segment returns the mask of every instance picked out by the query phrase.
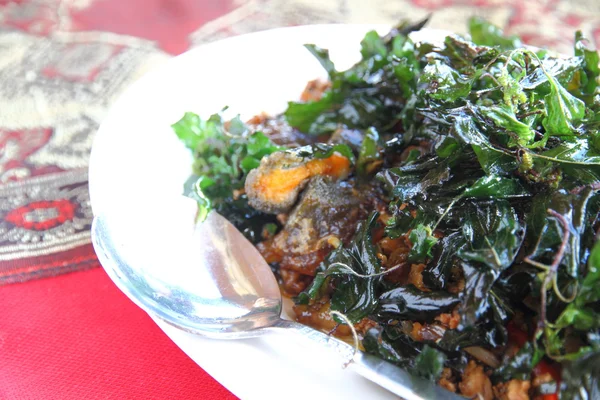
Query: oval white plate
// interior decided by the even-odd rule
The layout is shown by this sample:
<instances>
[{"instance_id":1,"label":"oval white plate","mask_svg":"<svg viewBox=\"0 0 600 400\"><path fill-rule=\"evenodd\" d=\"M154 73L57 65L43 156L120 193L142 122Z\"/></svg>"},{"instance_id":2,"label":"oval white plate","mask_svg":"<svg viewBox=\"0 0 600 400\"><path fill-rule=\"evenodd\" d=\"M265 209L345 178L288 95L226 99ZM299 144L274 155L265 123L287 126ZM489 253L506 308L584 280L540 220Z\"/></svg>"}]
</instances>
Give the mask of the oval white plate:
<instances>
[{"instance_id":1,"label":"oval white plate","mask_svg":"<svg viewBox=\"0 0 600 400\"><path fill-rule=\"evenodd\" d=\"M125 228L134 222L126 218L131 209L152 219L156 235L162 235L172 243L178 223L193 217L188 210L180 210L172 199L181 192L182 185L190 172L191 158L189 153L177 139L170 127L186 111L192 111L206 117L226 106L246 119L263 111L273 114L283 111L288 101L297 99L308 80L327 76L318 63L302 45L309 42L328 49L339 70L349 67L359 58L359 42L368 30L375 29L383 33L389 28L382 26L352 25L314 25L277 29L240 36L204 45L169 61L134 84L113 107L95 138L90 165L90 191L94 214L102 213L108 222ZM338 360L287 336L272 335L254 339L234 341L211 340L184 332L156 319L161 329L191 358L227 388L242 399L350 399L354 398L387 399L396 397L369 381L343 368ZM445 33L426 29L418 33L416 40L439 40ZM166 246L149 248L147 254L164 256L174 249Z\"/></svg>"}]
</instances>

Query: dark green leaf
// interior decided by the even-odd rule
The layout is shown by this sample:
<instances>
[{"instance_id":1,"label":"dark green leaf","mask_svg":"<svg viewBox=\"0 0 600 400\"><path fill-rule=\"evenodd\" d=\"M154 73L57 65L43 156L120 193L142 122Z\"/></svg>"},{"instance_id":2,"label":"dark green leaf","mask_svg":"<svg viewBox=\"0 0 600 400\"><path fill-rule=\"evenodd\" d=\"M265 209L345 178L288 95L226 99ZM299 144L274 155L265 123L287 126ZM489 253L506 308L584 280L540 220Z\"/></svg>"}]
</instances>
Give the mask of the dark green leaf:
<instances>
[{"instance_id":1,"label":"dark green leaf","mask_svg":"<svg viewBox=\"0 0 600 400\"><path fill-rule=\"evenodd\" d=\"M509 107L505 105L498 105L493 107L480 107L479 110L485 117L493 121L496 126L505 130L510 134L516 135L515 139L511 138L509 141L509 146L514 146L516 145L525 146L531 143L535 135L531 127L518 120L513 110Z\"/></svg>"},{"instance_id":2,"label":"dark green leaf","mask_svg":"<svg viewBox=\"0 0 600 400\"><path fill-rule=\"evenodd\" d=\"M595 92L599 82L600 74L600 56L597 51L588 48L585 43L586 41L581 32L577 31L575 38L575 56L581 57L583 60L583 67L586 77L586 81L582 89L582 92L587 95L593 95Z\"/></svg>"},{"instance_id":3,"label":"dark green leaf","mask_svg":"<svg viewBox=\"0 0 600 400\"><path fill-rule=\"evenodd\" d=\"M318 134L330 132L337 128L337 124L333 123L321 124L316 123L319 117L325 112L332 108L335 103L335 97L333 93L327 92L320 100L305 102L289 102L288 107L284 114L288 123L292 126L305 133L312 134Z\"/></svg>"},{"instance_id":4,"label":"dark green leaf","mask_svg":"<svg viewBox=\"0 0 600 400\"><path fill-rule=\"evenodd\" d=\"M593 194L592 189L588 188L575 195L563 192L556 192L545 198L541 198L537 201L531 217L533 225L532 237L537 238L534 249L529 257L540 262L550 264L554 258L556 250L564 238L562 221L554 216L548 215L547 210L551 209L562 216L567 223L570 232L563 257L560 261L560 265L564 266L566 274L574 278L578 278L582 267L580 263L582 254L581 243L582 235L585 231L589 201ZM547 216L544 218L544 211Z\"/></svg>"},{"instance_id":5,"label":"dark green leaf","mask_svg":"<svg viewBox=\"0 0 600 400\"><path fill-rule=\"evenodd\" d=\"M585 115L585 103L571 94L553 77L549 77L550 87L550 93L545 96L546 116L542 123L547 133L551 136L558 136L568 138L575 136L575 129L574 125L582 120Z\"/></svg>"},{"instance_id":6,"label":"dark green leaf","mask_svg":"<svg viewBox=\"0 0 600 400\"><path fill-rule=\"evenodd\" d=\"M425 67L419 80L419 84L423 89L426 95L433 99L449 102L453 102L461 98L465 98L471 91L471 84L467 77L463 76L458 72L447 65L437 60Z\"/></svg>"},{"instance_id":7,"label":"dark green leaf","mask_svg":"<svg viewBox=\"0 0 600 400\"><path fill-rule=\"evenodd\" d=\"M305 48L310 51L313 56L317 59L325 70L326 70L331 78L336 72L334 63L331 60L329 56L329 52L327 49L323 49L313 44L304 44Z\"/></svg>"},{"instance_id":8,"label":"dark green leaf","mask_svg":"<svg viewBox=\"0 0 600 400\"><path fill-rule=\"evenodd\" d=\"M561 400L594 400L600 398L600 350L596 349L585 354L576 360L571 362L565 363L562 373L561 390Z\"/></svg>"},{"instance_id":9,"label":"dark green leaf","mask_svg":"<svg viewBox=\"0 0 600 400\"><path fill-rule=\"evenodd\" d=\"M518 180L514 179L501 177L493 175L488 175L479 179L470 187L465 190L464 195L465 198L471 197L480 198L492 198L505 199L509 198L529 196L529 192L522 186Z\"/></svg>"},{"instance_id":10,"label":"dark green leaf","mask_svg":"<svg viewBox=\"0 0 600 400\"><path fill-rule=\"evenodd\" d=\"M404 167L394 168L382 171L377 176L379 180L384 182L389 191L391 191L393 197L405 202L419 196L427 199L427 192L434 187L441 185L450 178L450 169L447 162L438 162L438 159L429 159L415 165L411 165Z\"/></svg>"},{"instance_id":11,"label":"dark green leaf","mask_svg":"<svg viewBox=\"0 0 600 400\"><path fill-rule=\"evenodd\" d=\"M385 57L387 54L387 49L385 44L383 40L376 31L369 31L365 36L361 42L361 53L364 58L375 57L373 56Z\"/></svg>"},{"instance_id":12,"label":"dark green leaf","mask_svg":"<svg viewBox=\"0 0 600 400\"><path fill-rule=\"evenodd\" d=\"M441 313L448 312L461 301L457 296L444 292L423 292L412 286L405 287L399 287L383 293L379 298L379 305L377 309L377 315L382 318L406 319L423 321L430 320Z\"/></svg>"},{"instance_id":13,"label":"dark green leaf","mask_svg":"<svg viewBox=\"0 0 600 400\"><path fill-rule=\"evenodd\" d=\"M523 240L524 232L514 209L504 200L498 200L491 202L475 204L468 210L462 232L468 244L457 254L464 260L484 263L493 270L500 271L508 267L514 260Z\"/></svg>"},{"instance_id":14,"label":"dark green leaf","mask_svg":"<svg viewBox=\"0 0 600 400\"><path fill-rule=\"evenodd\" d=\"M437 344L439 348L449 352L455 352L467 347L478 346L487 347L501 344L493 342L493 338L496 333L496 327L491 324L484 324L482 323L475 326L467 327L462 329L446 330L443 337Z\"/></svg>"},{"instance_id":15,"label":"dark green leaf","mask_svg":"<svg viewBox=\"0 0 600 400\"><path fill-rule=\"evenodd\" d=\"M409 238L412 246L408 255L408 261L415 263L423 262L432 256L431 251L432 247L437 243L438 239L432 236L431 228L419 224L419 225L410 231Z\"/></svg>"},{"instance_id":16,"label":"dark green leaf","mask_svg":"<svg viewBox=\"0 0 600 400\"><path fill-rule=\"evenodd\" d=\"M362 222L357 229L357 233L348 247L340 247L330 254L324 264L324 272L319 273L306 292L310 298L315 298L324 282L326 277L336 275L336 290L331 300L331 309L342 313L353 322L358 322L374 310L377 305L377 299L375 295L375 286L380 277L361 277L379 273L381 268L380 262L376 255L376 249L372 242L372 230L377 222L378 213L372 213L368 220ZM356 276L353 272L363 276Z\"/></svg>"},{"instance_id":17,"label":"dark green leaf","mask_svg":"<svg viewBox=\"0 0 600 400\"><path fill-rule=\"evenodd\" d=\"M462 326L472 326L488 311L490 306L489 301L489 293L499 274L487 266L482 266L476 267L467 263L462 263L462 265L465 281L465 290L464 288L460 313L462 317Z\"/></svg>"},{"instance_id":18,"label":"dark green leaf","mask_svg":"<svg viewBox=\"0 0 600 400\"><path fill-rule=\"evenodd\" d=\"M380 155L380 151L378 143L379 139L379 134L375 129L371 128L365 132L362 144L360 150L357 162L356 168L359 175L366 175L368 171L368 165L373 162L381 159Z\"/></svg>"},{"instance_id":19,"label":"dark green leaf","mask_svg":"<svg viewBox=\"0 0 600 400\"><path fill-rule=\"evenodd\" d=\"M522 44L519 38L515 36L505 36L503 31L494 25L478 17L472 17L469 21L469 32L474 43L486 46L499 46L504 49L513 49L522 47Z\"/></svg>"},{"instance_id":20,"label":"dark green leaf","mask_svg":"<svg viewBox=\"0 0 600 400\"><path fill-rule=\"evenodd\" d=\"M375 327L368 330L362 342L367 353L374 354L385 360L404 367L412 366L414 358L420 353L419 349L420 345L405 335L401 335L393 340L379 327Z\"/></svg>"},{"instance_id":21,"label":"dark green leaf","mask_svg":"<svg viewBox=\"0 0 600 400\"><path fill-rule=\"evenodd\" d=\"M494 371L493 379L504 382L512 379L529 380L532 371L535 366L534 361L534 356L535 350L530 342L526 342L519 350L515 356L503 361L500 367Z\"/></svg>"},{"instance_id":22,"label":"dark green leaf","mask_svg":"<svg viewBox=\"0 0 600 400\"><path fill-rule=\"evenodd\" d=\"M418 376L435 382L440 376L443 370L446 357L443 353L431 347L425 345L419 355L415 358L414 373Z\"/></svg>"},{"instance_id":23,"label":"dark green leaf","mask_svg":"<svg viewBox=\"0 0 600 400\"><path fill-rule=\"evenodd\" d=\"M580 69L582 65L582 60L577 58L551 57L547 57L540 60L544 68L537 68L527 75L519 82L521 87L526 90L535 90L541 94L547 94L550 90L550 85L548 82L548 75L556 78L561 84L566 85L572 81L573 77Z\"/></svg>"},{"instance_id":24,"label":"dark green leaf","mask_svg":"<svg viewBox=\"0 0 600 400\"><path fill-rule=\"evenodd\" d=\"M424 281L429 287L434 287L440 289L446 288L450 275L450 271L454 263L456 254L462 247L466 243L461 232L454 232L441 239L435 247L434 245L434 258L427 266L422 273Z\"/></svg>"},{"instance_id":25,"label":"dark green leaf","mask_svg":"<svg viewBox=\"0 0 600 400\"><path fill-rule=\"evenodd\" d=\"M470 145L474 151L481 166L487 174L502 175L509 175L518 168L518 163L515 157L504 150L502 150L491 144L490 140L486 137L482 131L476 124L473 116L463 113L452 116L452 129L451 133L461 142Z\"/></svg>"},{"instance_id":26,"label":"dark green leaf","mask_svg":"<svg viewBox=\"0 0 600 400\"><path fill-rule=\"evenodd\" d=\"M583 280L579 295L580 301L584 301L588 303L594 302L600 300L600 239L594 245L588 260L586 277Z\"/></svg>"}]
</instances>

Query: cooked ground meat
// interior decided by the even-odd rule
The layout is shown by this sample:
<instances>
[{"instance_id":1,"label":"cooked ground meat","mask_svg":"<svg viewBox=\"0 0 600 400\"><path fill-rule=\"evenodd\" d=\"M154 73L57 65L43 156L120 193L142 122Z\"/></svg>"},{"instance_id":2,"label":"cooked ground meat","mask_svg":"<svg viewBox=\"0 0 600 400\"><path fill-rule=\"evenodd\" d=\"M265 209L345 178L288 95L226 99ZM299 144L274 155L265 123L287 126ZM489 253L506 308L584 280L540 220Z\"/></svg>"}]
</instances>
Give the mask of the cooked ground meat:
<instances>
[{"instance_id":1,"label":"cooked ground meat","mask_svg":"<svg viewBox=\"0 0 600 400\"><path fill-rule=\"evenodd\" d=\"M345 325L336 323L330 314L330 305L328 296L323 298L309 305L295 305L293 308L297 321L341 338L350 338L352 335L351 329ZM363 337L369 329L378 326L376 322L368 318L364 318L353 326L360 337Z\"/></svg>"},{"instance_id":2,"label":"cooked ground meat","mask_svg":"<svg viewBox=\"0 0 600 400\"><path fill-rule=\"evenodd\" d=\"M406 236L402 236L394 239L386 238L381 239L378 243L381 253L385 257L382 263L384 268L388 270L393 268L394 270L383 277L386 281L402 285L406 284L411 268L407 261L410 245Z\"/></svg>"},{"instance_id":3,"label":"cooked ground meat","mask_svg":"<svg viewBox=\"0 0 600 400\"><path fill-rule=\"evenodd\" d=\"M307 288L312 280L312 276L300 273L292 270L284 269L280 269L281 282L283 289L284 294L288 296L292 297L297 295Z\"/></svg>"},{"instance_id":4,"label":"cooked ground meat","mask_svg":"<svg viewBox=\"0 0 600 400\"><path fill-rule=\"evenodd\" d=\"M531 382L527 380L526 381L513 379L505 383L500 383L495 386L493 390L495 395L498 400L529 400L530 398L528 393L531 386Z\"/></svg>"},{"instance_id":5,"label":"cooked ground meat","mask_svg":"<svg viewBox=\"0 0 600 400\"><path fill-rule=\"evenodd\" d=\"M485 400L493 400L493 394L491 381L484 371L482 366L471 360L468 364L463 373L462 379L459 385L460 392L463 396L474 399L479 395Z\"/></svg>"},{"instance_id":6,"label":"cooked ground meat","mask_svg":"<svg viewBox=\"0 0 600 400\"><path fill-rule=\"evenodd\" d=\"M301 95L301 101L307 102L310 101L315 101L320 99L325 91L331 86L331 82L326 80L326 81L320 79L316 79L308 82L304 90Z\"/></svg>"},{"instance_id":7,"label":"cooked ground meat","mask_svg":"<svg viewBox=\"0 0 600 400\"><path fill-rule=\"evenodd\" d=\"M328 297L325 297L310 305L295 305L293 309L296 316L296 321L327 332L331 332L333 335L342 337L351 335L351 331L349 327L345 325L340 325L334 320L330 313L330 305Z\"/></svg>"},{"instance_id":8,"label":"cooked ground meat","mask_svg":"<svg viewBox=\"0 0 600 400\"><path fill-rule=\"evenodd\" d=\"M456 329L460 323L461 319L461 318L458 312L458 306L451 314L447 313L443 313L434 318L436 319L435 320L440 322L444 327L451 329Z\"/></svg>"},{"instance_id":9,"label":"cooked ground meat","mask_svg":"<svg viewBox=\"0 0 600 400\"><path fill-rule=\"evenodd\" d=\"M457 388L456 379L453 374L452 370L449 368L444 368L438 383L440 386L452 392L456 392Z\"/></svg>"},{"instance_id":10,"label":"cooked ground meat","mask_svg":"<svg viewBox=\"0 0 600 400\"><path fill-rule=\"evenodd\" d=\"M413 340L420 342L427 341L436 341L442 338L446 330L447 329L438 324L432 324L416 322L412 322L412 328L409 334Z\"/></svg>"},{"instance_id":11,"label":"cooked ground meat","mask_svg":"<svg viewBox=\"0 0 600 400\"><path fill-rule=\"evenodd\" d=\"M364 336L368 330L378 325L376 322L370 319L365 317L360 321L356 324L354 326L358 334Z\"/></svg>"},{"instance_id":12,"label":"cooked ground meat","mask_svg":"<svg viewBox=\"0 0 600 400\"><path fill-rule=\"evenodd\" d=\"M418 289L422 291L427 291L425 292L431 291L425 285L423 281L423 277L422 273L425 267L425 264L412 264L408 277L408 283L414 285Z\"/></svg>"}]
</instances>

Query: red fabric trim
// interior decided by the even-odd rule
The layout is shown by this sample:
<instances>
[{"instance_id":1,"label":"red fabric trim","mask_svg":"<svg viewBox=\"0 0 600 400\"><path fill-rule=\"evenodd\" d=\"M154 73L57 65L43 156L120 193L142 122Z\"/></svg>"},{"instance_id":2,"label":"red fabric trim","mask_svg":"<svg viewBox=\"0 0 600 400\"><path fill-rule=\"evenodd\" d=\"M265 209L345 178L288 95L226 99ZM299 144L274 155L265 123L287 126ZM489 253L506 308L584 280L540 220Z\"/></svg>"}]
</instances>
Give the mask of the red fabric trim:
<instances>
[{"instance_id":1,"label":"red fabric trim","mask_svg":"<svg viewBox=\"0 0 600 400\"><path fill-rule=\"evenodd\" d=\"M84 269L90 268L99 265L95 253L91 244L86 244L66 251L35 257L5 261L2 262L3 266L0 269L0 285L10 283L21 282L22 280L31 279L30 275L35 275L36 278L54 276L64 272L72 271L79 268Z\"/></svg>"}]
</instances>

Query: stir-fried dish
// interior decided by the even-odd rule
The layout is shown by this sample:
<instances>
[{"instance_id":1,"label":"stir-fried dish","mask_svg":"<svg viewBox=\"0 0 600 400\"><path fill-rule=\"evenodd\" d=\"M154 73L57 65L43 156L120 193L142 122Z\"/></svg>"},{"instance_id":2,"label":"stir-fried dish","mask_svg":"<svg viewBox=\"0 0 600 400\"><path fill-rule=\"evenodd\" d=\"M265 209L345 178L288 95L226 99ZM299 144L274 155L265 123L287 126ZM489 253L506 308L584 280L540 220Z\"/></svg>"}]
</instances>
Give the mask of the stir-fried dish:
<instances>
[{"instance_id":1,"label":"stir-fried dish","mask_svg":"<svg viewBox=\"0 0 600 400\"><path fill-rule=\"evenodd\" d=\"M369 31L361 42L362 59L347 71L337 71L326 49L305 45L327 71L329 80L310 82L299 102L290 102L284 114L276 116L259 115L244 123L238 117L225 122L220 113L205 120L190 112L173 125L176 134L194 153L193 175L186 184L186 192L198 201L200 219L213 209L225 216L255 244L278 277L283 293L294 299L296 320L345 339L357 334L361 348L465 397L486 399L600 399L600 131L599 56L577 32L572 57L524 47L518 39L479 19L470 20L470 39L450 35L441 43L414 43L408 35L425 24L402 24L383 36Z\"/></svg>"}]
</instances>

